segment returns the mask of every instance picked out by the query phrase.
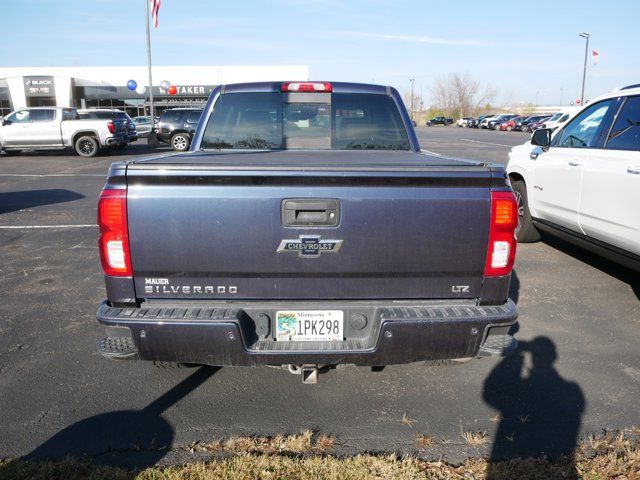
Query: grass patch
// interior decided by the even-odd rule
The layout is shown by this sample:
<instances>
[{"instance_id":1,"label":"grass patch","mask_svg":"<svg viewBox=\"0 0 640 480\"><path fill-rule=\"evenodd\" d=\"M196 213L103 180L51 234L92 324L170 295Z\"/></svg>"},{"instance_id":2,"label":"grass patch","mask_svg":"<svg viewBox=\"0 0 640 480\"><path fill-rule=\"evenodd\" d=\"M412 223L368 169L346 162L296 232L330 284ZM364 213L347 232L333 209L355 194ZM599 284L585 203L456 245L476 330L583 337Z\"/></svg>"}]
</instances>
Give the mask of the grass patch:
<instances>
[{"instance_id":1,"label":"grass patch","mask_svg":"<svg viewBox=\"0 0 640 480\"><path fill-rule=\"evenodd\" d=\"M544 479L631 480L640 479L640 430L633 429L591 437L582 444L573 455L552 460L542 459L517 459L492 463L482 459L473 459L460 466L452 466L442 462L426 462L413 457L398 458L394 455L363 455L341 458L326 453L336 444L332 437L320 436L314 437L310 431L303 431L298 435L267 438L257 437L240 437L226 441L192 445L190 449L225 453L218 458L205 462L196 462L174 467L153 467L138 471L96 466L84 461L69 459L56 462L25 462L18 460L0 460L0 479L22 480L43 479L88 480L207 480L220 479L239 480L270 479L279 480L298 479L302 480L329 479L428 479L481 480Z\"/></svg>"}]
</instances>

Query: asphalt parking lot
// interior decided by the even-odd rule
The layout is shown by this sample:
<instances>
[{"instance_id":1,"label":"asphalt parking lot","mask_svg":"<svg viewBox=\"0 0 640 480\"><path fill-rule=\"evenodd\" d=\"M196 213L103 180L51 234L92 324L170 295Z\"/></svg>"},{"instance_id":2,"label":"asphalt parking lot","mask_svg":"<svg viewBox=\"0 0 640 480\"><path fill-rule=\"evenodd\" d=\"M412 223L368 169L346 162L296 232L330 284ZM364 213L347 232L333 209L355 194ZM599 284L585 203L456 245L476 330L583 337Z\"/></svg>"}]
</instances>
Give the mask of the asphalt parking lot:
<instances>
[{"instance_id":1,"label":"asphalt parking lot","mask_svg":"<svg viewBox=\"0 0 640 480\"><path fill-rule=\"evenodd\" d=\"M272 435L297 432L304 428L336 436L338 452L386 451L419 452L422 456L456 461L468 455L554 455L572 450L577 438L606 429L640 425L640 279L637 274L555 239L519 246L511 294L520 311L519 352L505 359L483 359L459 366L392 365L377 373L366 368L346 367L321 375L318 386L303 386L299 377L272 368L243 368L158 370L146 362L110 362L96 353L96 344L102 333L94 314L105 294L96 245L95 204L110 162L152 152L142 143L117 154L87 159L59 153L0 157L0 457L90 455L98 462L142 465L157 462L176 462L205 454L191 451L191 443L247 434ZM422 147L436 153L505 163L509 147L526 141L527 134L465 129L454 127L418 127ZM487 442L470 446L461 435L468 431L486 433ZM418 451L416 435L432 436L435 445ZM139 448L151 438L156 449Z\"/></svg>"}]
</instances>

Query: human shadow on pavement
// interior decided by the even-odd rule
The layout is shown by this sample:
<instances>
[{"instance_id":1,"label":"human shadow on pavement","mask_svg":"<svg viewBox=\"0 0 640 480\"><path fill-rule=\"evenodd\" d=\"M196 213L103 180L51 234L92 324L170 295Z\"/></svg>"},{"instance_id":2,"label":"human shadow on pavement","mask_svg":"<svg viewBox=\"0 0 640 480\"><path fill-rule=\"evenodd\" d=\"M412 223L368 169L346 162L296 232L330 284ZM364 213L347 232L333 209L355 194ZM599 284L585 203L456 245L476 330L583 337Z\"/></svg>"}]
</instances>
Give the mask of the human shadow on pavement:
<instances>
[{"instance_id":1,"label":"human shadow on pavement","mask_svg":"<svg viewBox=\"0 0 640 480\"><path fill-rule=\"evenodd\" d=\"M75 192L65 189L44 189L42 190L35 190L8 192L0 192L0 214L46 205L68 202L85 198L85 196Z\"/></svg>"},{"instance_id":2,"label":"human shadow on pavement","mask_svg":"<svg viewBox=\"0 0 640 480\"><path fill-rule=\"evenodd\" d=\"M499 423L492 448L486 479L491 480L499 479L496 461L515 458L542 457L552 458L568 454L575 470L575 460L571 458L576 447L583 412L585 408L585 398L578 384L563 379L553 365L557 358L556 345L547 337L538 337L531 341L520 341L517 350L503 359L493 370L484 382L483 397L488 404L499 411Z\"/></svg>"},{"instance_id":3,"label":"human shadow on pavement","mask_svg":"<svg viewBox=\"0 0 640 480\"><path fill-rule=\"evenodd\" d=\"M184 398L215 374L219 368L203 366L141 410L126 410L104 413L80 421L67 427L25 456L22 460L60 459L68 456L78 458L89 458L94 465L112 465L140 468L154 465L163 458L172 444L174 436L174 429L160 414Z\"/></svg>"}]
</instances>

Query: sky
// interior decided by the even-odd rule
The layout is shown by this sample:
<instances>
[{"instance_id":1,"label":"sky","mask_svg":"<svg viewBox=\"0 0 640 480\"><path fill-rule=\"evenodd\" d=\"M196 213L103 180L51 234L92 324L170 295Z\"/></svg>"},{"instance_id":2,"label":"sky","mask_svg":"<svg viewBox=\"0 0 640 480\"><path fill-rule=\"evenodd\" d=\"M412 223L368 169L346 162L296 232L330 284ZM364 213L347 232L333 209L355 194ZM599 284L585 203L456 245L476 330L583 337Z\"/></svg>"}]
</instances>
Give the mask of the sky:
<instances>
[{"instance_id":1,"label":"sky","mask_svg":"<svg viewBox=\"0 0 640 480\"><path fill-rule=\"evenodd\" d=\"M436 79L453 73L468 74L483 85L489 85L499 92L494 104L537 103L541 105L556 105L580 98L585 40L577 35L583 31L591 33L585 98L591 98L621 86L640 82L640 50L638 46L640 2L636 0L606 2L585 0L519 2L463 0L441 2L398 0L242 0L226 1L204 0L162 0L158 28L152 28L153 65L309 65L311 80L370 82L392 85L402 92L410 88L409 78L414 78L416 95L422 93L426 106L432 101L430 92ZM146 65L145 30L145 0L0 0L2 14L0 66L109 66ZM598 65L592 65L591 48L600 52Z\"/></svg>"}]
</instances>

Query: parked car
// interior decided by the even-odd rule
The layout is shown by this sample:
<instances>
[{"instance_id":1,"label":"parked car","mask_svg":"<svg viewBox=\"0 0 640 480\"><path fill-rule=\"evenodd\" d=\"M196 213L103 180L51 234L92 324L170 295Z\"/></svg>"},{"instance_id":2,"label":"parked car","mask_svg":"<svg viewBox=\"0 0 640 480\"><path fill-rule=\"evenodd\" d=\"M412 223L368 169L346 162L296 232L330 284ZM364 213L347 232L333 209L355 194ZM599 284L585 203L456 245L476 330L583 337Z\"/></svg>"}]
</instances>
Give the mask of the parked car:
<instances>
[{"instance_id":1,"label":"parked car","mask_svg":"<svg viewBox=\"0 0 640 480\"><path fill-rule=\"evenodd\" d=\"M195 131L202 113L203 109L185 108L174 108L163 111L158 121L156 129L157 131L157 137L161 142L170 144L173 149L179 151L188 151Z\"/></svg>"},{"instance_id":2,"label":"parked car","mask_svg":"<svg viewBox=\"0 0 640 480\"><path fill-rule=\"evenodd\" d=\"M468 122L467 126L471 128L480 128L480 125L485 118L494 116L494 114L485 114L487 115L482 115L476 118L469 122Z\"/></svg>"},{"instance_id":3,"label":"parked car","mask_svg":"<svg viewBox=\"0 0 640 480\"><path fill-rule=\"evenodd\" d=\"M545 120L544 124L542 128L547 128L553 131L563 124L575 114L579 107L567 107L557 112L546 121Z\"/></svg>"},{"instance_id":4,"label":"parked car","mask_svg":"<svg viewBox=\"0 0 640 480\"><path fill-rule=\"evenodd\" d=\"M123 121L127 126L128 142L135 142L138 138L136 127L130 116L124 111L116 109L79 109L78 112L80 119L111 119ZM120 148L125 148L121 144Z\"/></svg>"},{"instance_id":5,"label":"parked car","mask_svg":"<svg viewBox=\"0 0 640 480\"><path fill-rule=\"evenodd\" d=\"M447 118L442 116L438 116L438 117L431 118L433 119L427 121L426 124L428 126L440 125L447 126L451 125L453 123L453 119L451 118Z\"/></svg>"},{"instance_id":6,"label":"parked car","mask_svg":"<svg viewBox=\"0 0 640 480\"><path fill-rule=\"evenodd\" d=\"M515 114L500 114L488 120L486 126L487 129L495 130L499 130L502 123L511 119L515 117Z\"/></svg>"},{"instance_id":7,"label":"parked car","mask_svg":"<svg viewBox=\"0 0 640 480\"><path fill-rule=\"evenodd\" d=\"M533 132L539 129L544 127L546 121L548 121L551 117L552 116L548 116L537 121L532 122L527 125L528 129L528 131Z\"/></svg>"},{"instance_id":8,"label":"parked car","mask_svg":"<svg viewBox=\"0 0 640 480\"><path fill-rule=\"evenodd\" d=\"M466 127L468 123L469 122L474 119L471 117L460 117L457 121L456 123L458 127Z\"/></svg>"},{"instance_id":9,"label":"parked car","mask_svg":"<svg viewBox=\"0 0 640 480\"><path fill-rule=\"evenodd\" d=\"M314 82L263 82L215 87L196 131L191 152L131 159L112 164L98 203L99 249L108 299L98 307L97 319L107 330L97 349L110 359L244 366L277 365L300 375L304 383L316 383L319 368L348 364L375 366L437 360L460 362L476 357L505 355L517 347L509 328L516 323L517 307L509 297L509 285L515 254L516 200L503 167L482 161L448 159L422 152L401 97L395 88L367 84Z\"/></svg>"},{"instance_id":10,"label":"parked car","mask_svg":"<svg viewBox=\"0 0 640 480\"><path fill-rule=\"evenodd\" d=\"M533 123L539 122L543 122L551 116L548 115L534 115L536 116L520 117L516 122L514 128L515 131L521 131L526 132L530 131L529 125Z\"/></svg>"},{"instance_id":11,"label":"parked car","mask_svg":"<svg viewBox=\"0 0 640 480\"><path fill-rule=\"evenodd\" d=\"M136 128L137 132L139 136L147 136L152 130L152 122L150 116L135 116L132 120Z\"/></svg>"},{"instance_id":12,"label":"parked car","mask_svg":"<svg viewBox=\"0 0 640 480\"><path fill-rule=\"evenodd\" d=\"M23 150L59 150L72 147L78 155L85 157L93 157L102 149L107 147L126 146L128 141L127 126L125 122L120 119L107 119L81 120L76 109L59 107L30 107L16 110L3 118L0 127L0 149L9 154L18 154Z\"/></svg>"},{"instance_id":13,"label":"parked car","mask_svg":"<svg viewBox=\"0 0 640 480\"><path fill-rule=\"evenodd\" d=\"M491 121L496 119L501 114L496 114L492 115L486 115L479 123L480 128L485 129L489 128L488 127L488 123Z\"/></svg>"},{"instance_id":14,"label":"parked car","mask_svg":"<svg viewBox=\"0 0 640 480\"><path fill-rule=\"evenodd\" d=\"M499 127L500 131L510 131L515 130L516 122L522 120L522 116L516 116L512 118L502 123L501 123Z\"/></svg>"},{"instance_id":15,"label":"parked car","mask_svg":"<svg viewBox=\"0 0 640 480\"><path fill-rule=\"evenodd\" d=\"M636 86L604 95L584 106L563 125L559 125L555 132L548 128L535 131L530 142L510 150L507 172L519 203L519 222L516 234L519 242L533 242L538 240L542 231L558 236L636 270L640 272L640 215L637 210L640 203L640 88Z\"/></svg>"}]
</instances>

